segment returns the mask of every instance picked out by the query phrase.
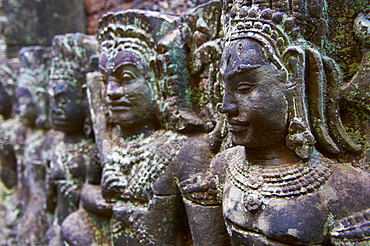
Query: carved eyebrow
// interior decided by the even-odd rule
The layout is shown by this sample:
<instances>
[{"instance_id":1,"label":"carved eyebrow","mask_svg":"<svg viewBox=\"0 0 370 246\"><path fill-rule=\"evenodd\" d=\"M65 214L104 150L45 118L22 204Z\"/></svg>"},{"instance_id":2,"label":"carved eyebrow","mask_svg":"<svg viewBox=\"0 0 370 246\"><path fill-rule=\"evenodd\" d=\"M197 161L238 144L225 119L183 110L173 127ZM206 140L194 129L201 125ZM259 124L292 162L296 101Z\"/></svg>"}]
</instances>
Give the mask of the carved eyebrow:
<instances>
[{"instance_id":1,"label":"carved eyebrow","mask_svg":"<svg viewBox=\"0 0 370 246\"><path fill-rule=\"evenodd\" d=\"M120 69L124 67L133 67L139 70L141 69L141 65L140 67L139 64L134 63L130 62L125 62L121 63L114 67L114 71L117 71L115 70Z\"/></svg>"},{"instance_id":2,"label":"carved eyebrow","mask_svg":"<svg viewBox=\"0 0 370 246\"><path fill-rule=\"evenodd\" d=\"M224 77L226 79L230 79L235 76L241 73L246 72L260 67L263 65L254 65L246 64L248 65L241 64L231 71L225 74Z\"/></svg>"},{"instance_id":3,"label":"carved eyebrow","mask_svg":"<svg viewBox=\"0 0 370 246\"><path fill-rule=\"evenodd\" d=\"M142 67L138 65L138 64L130 62L123 62L119 64L110 69L106 69L106 66L99 65L99 67L104 73L109 74L115 73L118 69L122 69L124 67L133 67L137 69L138 70L142 69L140 68Z\"/></svg>"}]
</instances>

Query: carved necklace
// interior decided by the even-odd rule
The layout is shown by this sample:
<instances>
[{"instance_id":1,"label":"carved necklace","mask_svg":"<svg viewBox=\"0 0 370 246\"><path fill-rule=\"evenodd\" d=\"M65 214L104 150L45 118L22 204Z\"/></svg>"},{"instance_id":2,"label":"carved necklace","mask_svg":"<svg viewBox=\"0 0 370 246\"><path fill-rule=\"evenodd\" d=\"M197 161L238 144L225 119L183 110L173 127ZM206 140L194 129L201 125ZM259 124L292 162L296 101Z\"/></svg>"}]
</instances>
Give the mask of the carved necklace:
<instances>
[{"instance_id":1,"label":"carved necklace","mask_svg":"<svg viewBox=\"0 0 370 246\"><path fill-rule=\"evenodd\" d=\"M109 157L111 164L116 165L122 173L121 178L123 186L125 186L125 194L121 194L122 197L126 197L130 199L134 198L135 200L148 201L152 195L152 184L162 175L166 168L173 160L178 153L186 137L171 131L160 130L155 132L150 137L141 137L134 140L124 142L124 139L120 140L120 143L112 148L112 153Z\"/></svg>"},{"instance_id":2,"label":"carved necklace","mask_svg":"<svg viewBox=\"0 0 370 246\"><path fill-rule=\"evenodd\" d=\"M329 168L319 162L300 163L284 166L278 166L270 168L263 168L260 166L253 166L244 159L234 158L229 162L227 169L227 175L232 184L243 191L242 202L247 210L251 212L256 212L264 205L268 203L266 199L274 197L281 198L288 197L292 197L309 194L315 191L324 184L330 175Z\"/></svg>"}]
</instances>

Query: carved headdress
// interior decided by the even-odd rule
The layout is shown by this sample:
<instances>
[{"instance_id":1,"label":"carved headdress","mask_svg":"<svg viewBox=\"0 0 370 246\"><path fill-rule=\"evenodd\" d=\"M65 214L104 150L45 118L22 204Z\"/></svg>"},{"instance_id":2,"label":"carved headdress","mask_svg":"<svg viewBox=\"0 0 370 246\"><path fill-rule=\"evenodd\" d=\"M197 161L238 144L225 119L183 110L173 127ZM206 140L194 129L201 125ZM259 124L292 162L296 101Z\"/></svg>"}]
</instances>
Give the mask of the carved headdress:
<instances>
[{"instance_id":1,"label":"carved headdress","mask_svg":"<svg viewBox=\"0 0 370 246\"><path fill-rule=\"evenodd\" d=\"M49 102L47 92L47 88L49 76L50 64L50 48L46 47L38 46L33 46L29 47L25 47L20 50L18 54L20 62L19 75L17 82L17 94L28 93L32 98L33 103L37 106L38 112L38 118L36 119L36 123L39 127L48 129L50 127L49 106Z\"/></svg>"},{"instance_id":2,"label":"carved headdress","mask_svg":"<svg viewBox=\"0 0 370 246\"><path fill-rule=\"evenodd\" d=\"M225 39L225 46L235 43L242 39L252 39L260 43L267 58L280 70L285 70L289 77L289 81L283 86L289 105L289 114L290 122L289 133L287 137L287 145L303 159L307 159L311 155L312 147L316 140L321 147L326 151L333 154L338 154L344 149L353 152L359 152L360 148L350 140L340 120L338 100L339 96L339 86L342 80L339 69L334 60L320 54L325 37L326 29L326 23L325 0L319 1L293 0L223 0L223 15ZM225 69L227 60L222 59L221 70Z\"/></svg>"},{"instance_id":3,"label":"carved headdress","mask_svg":"<svg viewBox=\"0 0 370 246\"><path fill-rule=\"evenodd\" d=\"M101 58L101 63L105 64L104 70L108 70L114 67L114 63L113 58L120 52L127 54L121 59L128 59L127 62L135 62L143 71L153 90L156 92L153 99L156 101L156 114L162 126L167 129L178 130L184 130L190 126L198 124L196 117L186 117L193 114L189 112L189 97L188 93L189 87L188 71L185 54L181 47L182 43L180 34L176 27L176 18L172 16L161 14L156 12L136 10L129 10L122 12L109 13L103 16L99 23L98 34L98 39L100 44ZM182 113L183 109L186 113Z\"/></svg>"},{"instance_id":4,"label":"carved headdress","mask_svg":"<svg viewBox=\"0 0 370 246\"><path fill-rule=\"evenodd\" d=\"M92 133L91 121L87 107L87 100L85 86L86 88L86 73L98 70L97 69L98 49L98 43L95 37L79 33L69 33L71 34L58 35L53 38L52 45L52 51L51 73L50 78L52 82L48 85L52 88L56 85L55 81L63 81L64 85L73 87L84 99L82 104L86 109L85 125L84 126L85 135L88 136Z\"/></svg>"},{"instance_id":5,"label":"carved headdress","mask_svg":"<svg viewBox=\"0 0 370 246\"><path fill-rule=\"evenodd\" d=\"M80 88L86 83L86 73L94 70L95 68L98 50L98 44L95 37L79 33L70 33L72 34L58 35L53 38L52 45L52 59L50 80L56 80L60 79L63 80L70 85Z\"/></svg>"}]
</instances>

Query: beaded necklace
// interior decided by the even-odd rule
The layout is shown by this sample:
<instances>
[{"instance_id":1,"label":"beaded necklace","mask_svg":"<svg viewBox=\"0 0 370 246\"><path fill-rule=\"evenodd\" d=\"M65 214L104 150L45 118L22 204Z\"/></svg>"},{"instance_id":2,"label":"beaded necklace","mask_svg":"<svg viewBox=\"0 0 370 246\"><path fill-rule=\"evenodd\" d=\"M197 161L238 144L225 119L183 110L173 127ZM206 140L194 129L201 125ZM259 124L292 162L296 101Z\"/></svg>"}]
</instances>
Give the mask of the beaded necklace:
<instances>
[{"instance_id":1,"label":"beaded necklace","mask_svg":"<svg viewBox=\"0 0 370 246\"><path fill-rule=\"evenodd\" d=\"M307 163L296 163L289 165L264 168L260 166L254 166L244 159L236 156L229 161L227 168L227 176L233 185L243 191L242 202L247 210L251 212L258 211L261 207L267 203L266 199L275 197L280 198L294 197L311 193L319 189L326 181L330 175L329 168L325 164L311 162Z\"/></svg>"}]
</instances>

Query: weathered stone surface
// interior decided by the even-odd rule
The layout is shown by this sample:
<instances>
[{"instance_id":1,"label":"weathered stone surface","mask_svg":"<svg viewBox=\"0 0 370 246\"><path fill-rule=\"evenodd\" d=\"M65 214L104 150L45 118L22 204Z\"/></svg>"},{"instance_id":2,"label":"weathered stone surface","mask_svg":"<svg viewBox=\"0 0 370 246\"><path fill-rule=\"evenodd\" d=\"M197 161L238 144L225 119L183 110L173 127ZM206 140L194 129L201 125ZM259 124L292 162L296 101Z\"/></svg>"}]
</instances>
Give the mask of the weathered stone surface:
<instances>
[{"instance_id":1,"label":"weathered stone surface","mask_svg":"<svg viewBox=\"0 0 370 246\"><path fill-rule=\"evenodd\" d=\"M97 1L89 0L85 0L86 11L87 15L87 33L92 35L97 34L98 22L103 15L111 11L119 11L131 9L137 9L157 11L159 12L171 14L184 14L188 10L208 1L206 0L190 0L182 1L178 0L172 1L165 0L153 1L131 0L101 0Z\"/></svg>"},{"instance_id":2,"label":"weathered stone surface","mask_svg":"<svg viewBox=\"0 0 370 246\"><path fill-rule=\"evenodd\" d=\"M92 196L87 193L81 197L85 210L98 216L111 216L109 233L115 245L188 245L192 243L203 245L228 241L222 220L220 207L216 206L210 210L202 208L192 203L183 204L179 181L186 180L208 170L210 159L217 150L217 139L212 139L206 134L193 134L202 130L202 121L192 110L189 98L189 86L186 54L183 49L180 32L175 25L178 18L154 12L133 10L124 12L109 13L100 21L99 36L101 51L99 66L102 74L91 74L88 88L90 96L89 100L95 135L103 167L101 187L101 197L97 195ZM78 238L68 232L67 227L64 240L77 245ZM66 219L71 224L83 221L76 213ZM207 231L207 237L201 237L197 231L200 227ZM209 225L209 221L217 221L219 226L214 231ZM86 232L87 239L96 233ZM89 227L93 230L99 232L99 227ZM93 94L94 90L103 92ZM93 241L100 240L95 237Z\"/></svg>"},{"instance_id":3,"label":"weathered stone surface","mask_svg":"<svg viewBox=\"0 0 370 246\"><path fill-rule=\"evenodd\" d=\"M89 180L90 171L95 169L94 165L99 165L94 149L94 144L92 139L91 122L88 111L87 104L86 90L84 89L86 85L86 73L96 69L94 58L96 59L98 45L95 37L79 33L56 35L53 40L51 71L49 87L52 116L53 128L58 131L62 132L63 139L53 144L53 153L50 159L50 163L47 170L46 179L48 201L48 208L54 215L54 220L48 231L48 245L62 245L63 243L61 236L61 226L68 215L78 210L80 203L80 196L81 190L85 182Z\"/></svg>"},{"instance_id":4,"label":"weathered stone surface","mask_svg":"<svg viewBox=\"0 0 370 246\"><path fill-rule=\"evenodd\" d=\"M16 53L22 46L37 45L50 45L53 35L70 32L85 32L86 28L86 23L84 9L84 4L82 0L65 0L61 1L57 0L19 0L15 1L3 0L1 2L1 13L2 19L1 23L2 35L7 46L7 50L8 58L12 58L16 57Z\"/></svg>"},{"instance_id":5,"label":"weathered stone surface","mask_svg":"<svg viewBox=\"0 0 370 246\"><path fill-rule=\"evenodd\" d=\"M99 38L79 33L54 36L52 47L32 47L22 49L19 55L19 77L11 65L4 63L0 65L0 144L1 178L5 186L0 185L0 228L0 244L15 245L231 245L369 245L370 136L369 39L370 15L365 1L309 0L268 0L180 1L84 0L88 32ZM24 1L2 1L0 9L11 8L0 21L4 26L1 41L10 36L16 42L8 47L8 55L20 45L48 40L49 30L37 29L42 25L54 25L47 16L52 8L65 2ZM10 30L7 21L17 13L23 16L14 26L28 18L24 27L35 35L22 34L18 29ZM82 10L77 7L62 17L54 14L54 20L74 15L81 16ZM74 2L59 8L60 13L70 8L82 2ZM41 15L46 24L31 18ZM63 25L80 19L67 18ZM6 50L1 46L0 59Z\"/></svg>"},{"instance_id":6,"label":"weathered stone surface","mask_svg":"<svg viewBox=\"0 0 370 246\"><path fill-rule=\"evenodd\" d=\"M221 109L227 116L228 125L234 144L239 146L228 149L218 154L213 160L212 165L215 177L220 181L218 185L223 190L222 199L223 213L230 237L233 245L323 245L330 243L334 245L369 244L369 237L363 232L368 229L366 217L368 213L370 199L368 192L370 188L369 173L355 166L365 164L357 158L365 156L368 149L366 141L352 140L344 128L340 115L340 86L344 84L340 69L335 60L325 55L323 43L327 42L326 16L324 2L302 2L296 5L288 5L281 1L271 3L262 1L254 5L247 1L224 1L224 11L223 24L225 44L220 67L225 90ZM362 79L366 79L367 49L364 45L363 60L356 76L344 90L348 100L362 108L369 99L366 91L359 101L359 90L369 91ZM365 13L360 22L362 39L368 40L367 26L368 21ZM361 117L363 111L357 110L355 114ZM366 137L369 127L361 134ZM347 162L358 163L353 166Z\"/></svg>"}]
</instances>

